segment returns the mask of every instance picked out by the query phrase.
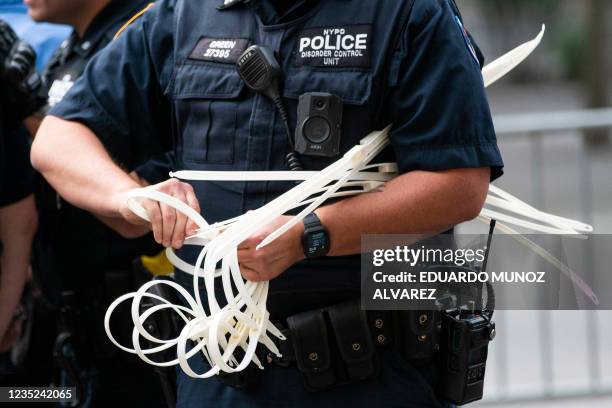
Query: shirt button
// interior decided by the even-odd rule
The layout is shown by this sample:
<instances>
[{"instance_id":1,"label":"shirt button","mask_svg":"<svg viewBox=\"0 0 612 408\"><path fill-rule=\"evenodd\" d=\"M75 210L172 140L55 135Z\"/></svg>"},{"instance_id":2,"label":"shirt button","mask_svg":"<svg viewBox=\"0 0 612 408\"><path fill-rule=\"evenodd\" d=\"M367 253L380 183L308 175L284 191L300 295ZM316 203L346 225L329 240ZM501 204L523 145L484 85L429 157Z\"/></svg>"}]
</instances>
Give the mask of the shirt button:
<instances>
[{"instance_id":1,"label":"shirt button","mask_svg":"<svg viewBox=\"0 0 612 408\"><path fill-rule=\"evenodd\" d=\"M86 51L91 47L91 43L89 41L85 41L81 46L81 48L85 51Z\"/></svg>"}]
</instances>

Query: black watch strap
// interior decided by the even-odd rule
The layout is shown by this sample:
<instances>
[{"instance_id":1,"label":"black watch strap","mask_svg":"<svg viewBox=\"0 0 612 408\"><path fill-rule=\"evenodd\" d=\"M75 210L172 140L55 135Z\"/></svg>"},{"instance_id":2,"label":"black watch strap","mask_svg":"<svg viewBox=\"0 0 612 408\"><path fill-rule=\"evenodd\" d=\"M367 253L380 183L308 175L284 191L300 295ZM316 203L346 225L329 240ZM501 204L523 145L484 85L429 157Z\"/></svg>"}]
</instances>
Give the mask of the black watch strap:
<instances>
[{"instance_id":1,"label":"black watch strap","mask_svg":"<svg viewBox=\"0 0 612 408\"><path fill-rule=\"evenodd\" d=\"M305 230L302 239L302 245L304 250L304 254L307 259L317 259L326 256L329 251L330 246L329 241L329 235L326 229L322 224L316 213L311 213L305 217L303 221Z\"/></svg>"},{"instance_id":2,"label":"black watch strap","mask_svg":"<svg viewBox=\"0 0 612 408\"><path fill-rule=\"evenodd\" d=\"M319 218L316 214L316 213L312 212L305 217L303 221L306 230L313 227L322 226L321 222Z\"/></svg>"}]
</instances>

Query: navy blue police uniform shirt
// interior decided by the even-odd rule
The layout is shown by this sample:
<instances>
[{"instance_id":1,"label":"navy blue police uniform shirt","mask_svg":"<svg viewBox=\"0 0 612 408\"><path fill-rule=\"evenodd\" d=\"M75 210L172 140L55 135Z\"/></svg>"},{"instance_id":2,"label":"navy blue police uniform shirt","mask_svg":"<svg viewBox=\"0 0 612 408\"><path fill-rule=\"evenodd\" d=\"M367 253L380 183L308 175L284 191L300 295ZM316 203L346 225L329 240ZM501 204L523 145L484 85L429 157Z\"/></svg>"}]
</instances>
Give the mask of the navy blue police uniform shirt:
<instances>
[{"instance_id":1,"label":"navy blue police uniform shirt","mask_svg":"<svg viewBox=\"0 0 612 408\"><path fill-rule=\"evenodd\" d=\"M271 0L256 0L219 10L220 0L185 1L161 0L92 61L83 76L50 114L82 123L91 128L119 162L129 170L150 153L151 146L173 144L178 168L193 170L287 170L284 159L289 149L282 122L269 100L247 89L237 74L234 63L249 45L260 44L276 52L284 75L283 96L289 112L291 127L295 126L298 97L305 92L331 92L344 101L341 152L346 152L368 133L394 123L390 136L391 146L377 160L397 162L401 173L417 170L440 171L448 169L490 167L493 180L501 175L503 164L497 144L478 59L478 50L465 32L453 0L302 0L278 13ZM312 306L313 294L332 292L332 298L359 295L359 255L299 263L271 283L270 305L273 315L275 302L304 293L306 306ZM193 182L204 216L210 223L230 218L265 204L294 185L280 182ZM322 169L339 158L301 157L306 169ZM192 258L184 249L182 256Z\"/></svg>"}]
</instances>

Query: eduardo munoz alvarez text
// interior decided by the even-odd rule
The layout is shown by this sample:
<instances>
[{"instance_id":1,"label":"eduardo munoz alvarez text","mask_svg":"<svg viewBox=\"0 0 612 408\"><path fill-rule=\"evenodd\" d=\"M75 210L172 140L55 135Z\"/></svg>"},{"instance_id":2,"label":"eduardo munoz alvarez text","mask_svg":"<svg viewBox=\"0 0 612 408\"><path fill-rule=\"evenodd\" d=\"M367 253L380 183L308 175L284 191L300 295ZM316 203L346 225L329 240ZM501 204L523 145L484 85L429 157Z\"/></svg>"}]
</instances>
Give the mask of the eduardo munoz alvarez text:
<instances>
[{"instance_id":1,"label":"eduardo munoz alvarez text","mask_svg":"<svg viewBox=\"0 0 612 408\"><path fill-rule=\"evenodd\" d=\"M464 271L466 270L454 271L450 270L445 272L431 271L388 273L377 271L372 274L372 279L375 284L407 284L416 283L420 284L459 283L471 284L476 283L503 283L516 284L520 283L537 284L544 284L546 272L497 272L493 271L487 272ZM378 250L373 251L373 266L380 267L388 263L406 264L413 267L419 264L447 264L452 263L460 267L472 262L483 262L486 248L474 250L454 249L427 249L423 247L417 249L399 246L394 249ZM374 293L373 300L436 300L436 289L422 288L407 288L402 285L401 287L385 289L377 288Z\"/></svg>"}]
</instances>

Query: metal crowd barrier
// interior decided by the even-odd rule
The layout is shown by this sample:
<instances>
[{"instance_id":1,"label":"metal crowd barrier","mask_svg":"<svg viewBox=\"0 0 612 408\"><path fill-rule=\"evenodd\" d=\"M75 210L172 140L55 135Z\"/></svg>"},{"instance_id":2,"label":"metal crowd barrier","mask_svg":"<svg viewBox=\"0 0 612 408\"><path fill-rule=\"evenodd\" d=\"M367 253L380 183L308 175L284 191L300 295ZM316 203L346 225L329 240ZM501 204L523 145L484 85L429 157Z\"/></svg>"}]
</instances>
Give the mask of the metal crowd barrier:
<instances>
[{"instance_id":1,"label":"metal crowd barrier","mask_svg":"<svg viewBox=\"0 0 612 408\"><path fill-rule=\"evenodd\" d=\"M532 347L536 349L539 361L532 361L525 367L513 367L513 364L524 364L516 357L517 350L509 351L511 334L503 330L512 330L513 319L524 317L524 312L500 312L496 320L499 328L493 351L489 357L487 380L493 380L485 387L485 399L476 406L495 406L501 404L521 406L527 403L558 401L559 406L566 406L572 398L598 398L612 396L612 373L603 374L604 364L612 353L612 340L602 335L602 323L612 325L612 312L571 312L579 315L562 314L568 312L530 311L530 318L535 321L536 333L525 333L534 337ZM612 129L612 108L601 109L498 115L494 120L498 138L503 145L518 140L526 140L532 162L531 176L532 202L538 208L546 210L544 172L543 160L547 142L554 136L571 133L574 138L584 138L584 131L592 129ZM552 334L554 322L562 326L567 336L575 336L577 353L581 350L586 353L586 377L576 386L558 385L555 367L559 362L554 360L554 343L559 340ZM586 222L593 222L594 215L592 163L589 150L583 148L580 153L577 171L580 188L580 218ZM540 383L536 386L521 390L513 384L512 374L516 375L519 369L532 374L536 370ZM571 326L571 320L578 318L584 321L580 327ZM596 226L601 227L612 232L612 225ZM612 149L609 157L612 162Z\"/></svg>"}]
</instances>

